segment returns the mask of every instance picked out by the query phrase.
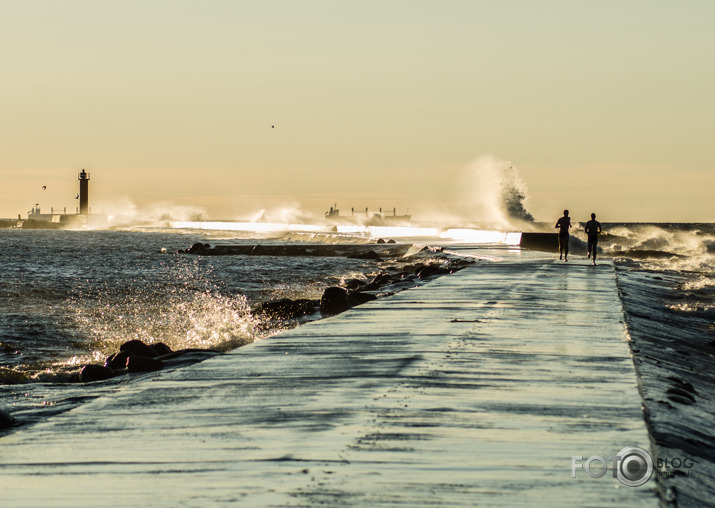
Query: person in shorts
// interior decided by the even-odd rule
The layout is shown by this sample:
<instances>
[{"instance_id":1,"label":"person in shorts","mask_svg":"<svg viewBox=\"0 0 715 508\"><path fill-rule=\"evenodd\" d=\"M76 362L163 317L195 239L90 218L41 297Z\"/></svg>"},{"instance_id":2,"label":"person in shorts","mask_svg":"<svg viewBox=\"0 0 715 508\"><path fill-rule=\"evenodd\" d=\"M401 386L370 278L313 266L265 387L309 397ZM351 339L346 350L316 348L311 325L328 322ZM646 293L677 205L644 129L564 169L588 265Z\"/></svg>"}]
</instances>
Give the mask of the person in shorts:
<instances>
[{"instance_id":1,"label":"person in shorts","mask_svg":"<svg viewBox=\"0 0 715 508\"><path fill-rule=\"evenodd\" d=\"M585 227L585 231L587 235L588 239L588 257L593 259L592 260L594 266L596 263L597 248L598 240L598 236L602 231L601 225L596 219L596 214L591 212L591 220L586 223Z\"/></svg>"},{"instance_id":2,"label":"person in shorts","mask_svg":"<svg viewBox=\"0 0 715 508\"><path fill-rule=\"evenodd\" d=\"M566 263L567 261L569 249L568 245L569 241L569 228L571 227L571 223L568 210L564 210L564 214L556 223L555 228L559 228L559 244L560 260L563 259Z\"/></svg>"}]
</instances>

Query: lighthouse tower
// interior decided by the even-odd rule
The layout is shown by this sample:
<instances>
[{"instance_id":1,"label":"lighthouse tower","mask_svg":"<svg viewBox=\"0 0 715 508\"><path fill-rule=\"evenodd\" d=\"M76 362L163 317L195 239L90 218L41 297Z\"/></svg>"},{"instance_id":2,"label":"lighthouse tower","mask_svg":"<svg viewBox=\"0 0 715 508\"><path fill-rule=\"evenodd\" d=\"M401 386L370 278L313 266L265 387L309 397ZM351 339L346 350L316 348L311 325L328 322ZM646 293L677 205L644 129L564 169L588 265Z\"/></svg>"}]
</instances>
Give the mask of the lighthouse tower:
<instances>
[{"instance_id":1,"label":"lighthouse tower","mask_svg":"<svg viewBox=\"0 0 715 508\"><path fill-rule=\"evenodd\" d=\"M90 177L89 173L87 173L84 169L79 173L78 178L80 183L79 194L79 211L80 215L89 215L88 194L88 188Z\"/></svg>"}]
</instances>

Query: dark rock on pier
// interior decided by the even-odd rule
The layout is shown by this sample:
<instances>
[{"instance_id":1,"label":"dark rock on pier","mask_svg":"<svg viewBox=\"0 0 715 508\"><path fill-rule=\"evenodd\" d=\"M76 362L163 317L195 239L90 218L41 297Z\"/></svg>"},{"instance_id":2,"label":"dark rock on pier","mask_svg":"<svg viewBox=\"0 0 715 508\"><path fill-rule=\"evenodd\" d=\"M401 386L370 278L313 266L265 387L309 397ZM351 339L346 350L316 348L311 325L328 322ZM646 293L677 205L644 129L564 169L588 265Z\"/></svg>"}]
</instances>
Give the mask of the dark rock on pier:
<instances>
[{"instance_id":1,"label":"dark rock on pier","mask_svg":"<svg viewBox=\"0 0 715 508\"><path fill-rule=\"evenodd\" d=\"M417 271L416 275L421 279L423 279L437 275L442 275L451 273L450 269L442 265L436 265L432 264L425 267Z\"/></svg>"},{"instance_id":2,"label":"dark rock on pier","mask_svg":"<svg viewBox=\"0 0 715 508\"><path fill-rule=\"evenodd\" d=\"M394 280L391 275L383 272L377 275L367 284L361 290L368 291L373 291L379 289L383 286L390 283Z\"/></svg>"},{"instance_id":3,"label":"dark rock on pier","mask_svg":"<svg viewBox=\"0 0 715 508\"><path fill-rule=\"evenodd\" d=\"M420 278L423 279L436 274L438 273L438 269L436 266L432 265L428 265L416 271L416 275Z\"/></svg>"},{"instance_id":4,"label":"dark rock on pier","mask_svg":"<svg viewBox=\"0 0 715 508\"><path fill-rule=\"evenodd\" d=\"M349 292L340 287L330 287L325 290L321 299L320 304L321 314L325 317L331 316L345 311L352 307L366 303L377 299L376 295L358 290Z\"/></svg>"},{"instance_id":5,"label":"dark rock on pier","mask_svg":"<svg viewBox=\"0 0 715 508\"><path fill-rule=\"evenodd\" d=\"M161 370L164 366L163 362L155 358L144 357L140 356L130 356L127 360L126 368L128 372L147 372Z\"/></svg>"},{"instance_id":6,"label":"dark rock on pier","mask_svg":"<svg viewBox=\"0 0 715 508\"><path fill-rule=\"evenodd\" d=\"M338 287L329 287L324 292L320 301L320 310L322 315L326 317L338 314L347 310L350 308L350 300L347 292L344 288Z\"/></svg>"},{"instance_id":7,"label":"dark rock on pier","mask_svg":"<svg viewBox=\"0 0 715 508\"><path fill-rule=\"evenodd\" d=\"M120 351L107 357L104 365L89 364L83 367L78 375L71 380L71 382L89 382L105 380L130 372L134 373L155 371L168 367L176 367L199 362L221 353L215 350L190 348L174 351L164 343L147 344L139 340L131 340L120 345ZM305 302L310 302L310 308L312 313L319 303L315 300L297 300L295 305L309 305Z\"/></svg>"},{"instance_id":8,"label":"dark rock on pier","mask_svg":"<svg viewBox=\"0 0 715 508\"><path fill-rule=\"evenodd\" d=\"M171 348L162 342L157 343L153 344L150 347L160 356L171 354L173 352Z\"/></svg>"},{"instance_id":9,"label":"dark rock on pier","mask_svg":"<svg viewBox=\"0 0 715 508\"><path fill-rule=\"evenodd\" d=\"M133 354L130 352L125 350L110 356L106 359L104 366L111 369L117 370L126 368L126 364L127 360Z\"/></svg>"},{"instance_id":10,"label":"dark rock on pier","mask_svg":"<svg viewBox=\"0 0 715 508\"><path fill-rule=\"evenodd\" d=\"M152 347L139 340L132 340L125 343L120 346L120 351L125 351L131 353L131 355L153 358L159 356L160 356Z\"/></svg>"},{"instance_id":11,"label":"dark rock on pier","mask_svg":"<svg viewBox=\"0 0 715 508\"><path fill-rule=\"evenodd\" d=\"M0 430L6 429L12 427L15 423L14 418L4 409L0 408Z\"/></svg>"},{"instance_id":12,"label":"dark rock on pier","mask_svg":"<svg viewBox=\"0 0 715 508\"><path fill-rule=\"evenodd\" d=\"M407 272L409 272L416 275L418 271L426 266L425 264L417 263L416 264L412 264L406 265L402 268Z\"/></svg>"},{"instance_id":13,"label":"dark rock on pier","mask_svg":"<svg viewBox=\"0 0 715 508\"><path fill-rule=\"evenodd\" d=\"M357 306L370 301L376 300L377 296L373 294L360 292L361 291L356 291L348 294L348 299L351 307Z\"/></svg>"},{"instance_id":14,"label":"dark rock on pier","mask_svg":"<svg viewBox=\"0 0 715 508\"><path fill-rule=\"evenodd\" d=\"M116 375L113 369L102 365L90 364L83 367L79 375L79 382L85 383L88 382L100 381L112 378Z\"/></svg>"},{"instance_id":15,"label":"dark rock on pier","mask_svg":"<svg viewBox=\"0 0 715 508\"><path fill-rule=\"evenodd\" d=\"M127 363L130 357L141 357L150 358L165 357L174 354L170 347L163 343L158 343L150 345L138 340L132 340L121 345L119 352L108 357L105 362L104 367L115 370L119 370L127 368Z\"/></svg>"},{"instance_id":16,"label":"dark rock on pier","mask_svg":"<svg viewBox=\"0 0 715 508\"><path fill-rule=\"evenodd\" d=\"M164 365L162 359L180 355L182 352L174 352L164 343L149 345L139 340L132 340L120 345L120 351L106 358L104 365L89 364L82 368L76 380L83 383L106 380L128 372L144 372L162 369Z\"/></svg>"}]
</instances>

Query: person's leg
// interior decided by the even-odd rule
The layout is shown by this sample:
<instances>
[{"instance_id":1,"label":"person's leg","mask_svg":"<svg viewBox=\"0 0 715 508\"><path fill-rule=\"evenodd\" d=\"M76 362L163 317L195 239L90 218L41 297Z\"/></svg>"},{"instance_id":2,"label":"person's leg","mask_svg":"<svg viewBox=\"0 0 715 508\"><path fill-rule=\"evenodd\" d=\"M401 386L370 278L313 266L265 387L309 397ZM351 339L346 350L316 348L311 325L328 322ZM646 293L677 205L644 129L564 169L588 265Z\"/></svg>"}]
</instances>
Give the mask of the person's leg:
<instances>
[{"instance_id":1,"label":"person's leg","mask_svg":"<svg viewBox=\"0 0 715 508\"><path fill-rule=\"evenodd\" d=\"M592 244L592 245L589 249L592 253L592 258L594 266L596 263L597 247L598 241L598 237L594 237Z\"/></svg>"},{"instance_id":2,"label":"person's leg","mask_svg":"<svg viewBox=\"0 0 715 508\"><path fill-rule=\"evenodd\" d=\"M567 261L567 259L569 251L569 235L565 235L563 239L564 243L564 249L565 253L564 256L564 260Z\"/></svg>"},{"instance_id":3,"label":"person's leg","mask_svg":"<svg viewBox=\"0 0 715 508\"><path fill-rule=\"evenodd\" d=\"M564 247L563 236L559 234L558 239L558 243L560 256L559 258L560 260L563 259L563 253Z\"/></svg>"}]
</instances>

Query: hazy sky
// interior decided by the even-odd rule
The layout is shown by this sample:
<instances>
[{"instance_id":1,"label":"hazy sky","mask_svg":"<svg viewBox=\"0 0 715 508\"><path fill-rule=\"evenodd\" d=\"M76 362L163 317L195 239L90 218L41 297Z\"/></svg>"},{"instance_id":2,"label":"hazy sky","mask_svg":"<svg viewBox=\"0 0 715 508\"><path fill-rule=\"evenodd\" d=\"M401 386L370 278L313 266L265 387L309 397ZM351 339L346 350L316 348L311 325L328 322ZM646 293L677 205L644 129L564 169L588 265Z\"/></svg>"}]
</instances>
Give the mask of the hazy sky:
<instances>
[{"instance_id":1,"label":"hazy sky","mask_svg":"<svg viewBox=\"0 0 715 508\"><path fill-rule=\"evenodd\" d=\"M232 218L260 208L292 203L319 214L337 201L339 207L407 207L416 215L450 207L474 180L463 175L475 159L485 155L512 162L528 186L527 208L540 220L555 220L566 206L578 218L596 210L602 220L715 221L715 152L711 142L715 131L715 1L477 0L423 1L204 0L200 1L0 0L0 218L26 214L32 205L76 207L77 174L83 167L91 171L91 197L94 210L111 202L202 207L213 218ZM479 202L480 188L467 189Z\"/></svg>"}]
</instances>

